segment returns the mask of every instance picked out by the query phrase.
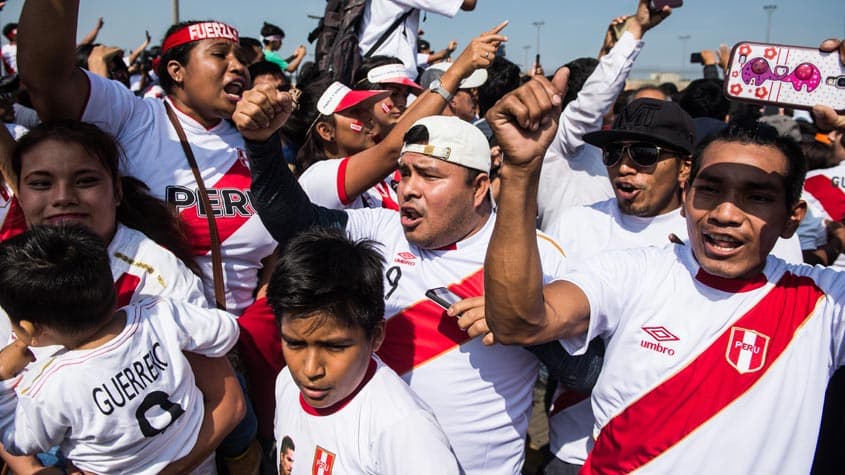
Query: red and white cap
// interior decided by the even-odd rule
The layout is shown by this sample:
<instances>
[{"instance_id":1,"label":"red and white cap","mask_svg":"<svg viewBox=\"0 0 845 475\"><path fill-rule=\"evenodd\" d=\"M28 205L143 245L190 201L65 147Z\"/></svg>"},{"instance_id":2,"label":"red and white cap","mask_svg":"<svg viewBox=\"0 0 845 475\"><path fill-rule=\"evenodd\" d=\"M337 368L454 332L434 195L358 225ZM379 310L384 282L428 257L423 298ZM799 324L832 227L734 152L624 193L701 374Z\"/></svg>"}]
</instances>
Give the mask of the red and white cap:
<instances>
[{"instance_id":1,"label":"red and white cap","mask_svg":"<svg viewBox=\"0 0 845 475\"><path fill-rule=\"evenodd\" d=\"M373 84L397 84L407 86L420 92L424 89L409 77L403 64L388 64L372 68L367 75L367 80Z\"/></svg>"},{"instance_id":2,"label":"red and white cap","mask_svg":"<svg viewBox=\"0 0 845 475\"><path fill-rule=\"evenodd\" d=\"M380 98L387 97L391 91L381 90L353 90L340 82L334 81L321 96L317 103L317 108L320 113L327 116L345 110L371 98Z\"/></svg>"},{"instance_id":3,"label":"red and white cap","mask_svg":"<svg viewBox=\"0 0 845 475\"><path fill-rule=\"evenodd\" d=\"M479 128L457 117L436 115L420 119L413 124L411 128L418 126L424 126L428 134L428 140L426 144L404 143L400 153L400 161L402 154L410 152L426 155L489 174L491 166L490 148L486 138Z\"/></svg>"}]
</instances>

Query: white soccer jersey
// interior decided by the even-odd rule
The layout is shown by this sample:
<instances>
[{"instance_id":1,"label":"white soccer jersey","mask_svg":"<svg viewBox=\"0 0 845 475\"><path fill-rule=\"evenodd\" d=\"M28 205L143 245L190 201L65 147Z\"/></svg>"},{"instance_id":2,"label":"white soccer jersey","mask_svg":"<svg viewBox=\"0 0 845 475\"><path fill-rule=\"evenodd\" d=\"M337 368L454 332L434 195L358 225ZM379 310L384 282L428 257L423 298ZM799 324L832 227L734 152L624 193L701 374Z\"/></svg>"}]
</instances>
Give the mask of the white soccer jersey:
<instances>
[{"instance_id":1,"label":"white soccer jersey","mask_svg":"<svg viewBox=\"0 0 845 475\"><path fill-rule=\"evenodd\" d=\"M4 44L0 49L0 54L2 54L2 59L6 75L15 74L17 73L17 44Z\"/></svg>"},{"instance_id":2,"label":"white soccer jersey","mask_svg":"<svg viewBox=\"0 0 845 475\"><path fill-rule=\"evenodd\" d=\"M299 177L299 183L308 196L312 203L328 208L335 209L385 208L399 211L398 198L391 182L393 177L387 178L355 198L350 199L345 188L346 172L350 157L339 159L332 159L315 162Z\"/></svg>"},{"instance_id":3,"label":"white soccer jersey","mask_svg":"<svg viewBox=\"0 0 845 475\"><path fill-rule=\"evenodd\" d=\"M386 338L378 354L433 410L445 431L462 467L469 473L488 474L519 474L524 458L524 443L532 401L533 386L537 377L538 363L533 355L521 347L496 345L484 346L479 338L471 339L444 310L424 296L427 289L444 286L463 298L483 295L483 264L496 215L476 234L445 249L435 250L420 249L406 241L398 215L394 211L366 209L349 211L347 230L354 239L369 238L381 241L387 264L385 274ZM564 265L563 253L558 245L545 235L537 233L545 280L550 280L562 272Z\"/></svg>"},{"instance_id":4,"label":"white soccer jersey","mask_svg":"<svg viewBox=\"0 0 845 475\"><path fill-rule=\"evenodd\" d=\"M397 474L406 473L440 475L461 473L445 435L430 408L384 363L374 357L361 385L346 399L329 408L315 409L302 399L300 391L294 382L287 367L278 375L276 383L276 406L274 430L276 442L276 451L280 450L282 437L289 436L294 443L295 455L292 474L327 475L354 474ZM281 461L284 454L277 454Z\"/></svg>"},{"instance_id":5,"label":"white soccer jersey","mask_svg":"<svg viewBox=\"0 0 845 475\"><path fill-rule=\"evenodd\" d=\"M176 206L182 219L187 225L197 261L203 272L204 287L208 301L214 301L210 242L206 212L199 204L200 200L195 180L176 133L169 121L162 100L139 99L121 84L86 72L91 86L91 92L81 120L92 123L115 135L126 153L126 159L121 164L121 173L135 177L146 183L154 196ZM184 129L200 169L216 220L221 242L226 293L227 309L237 315L252 302L262 259L272 253L276 245L252 207L250 188L251 178L245 154L243 139L232 124L223 120L209 130L173 107Z\"/></svg>"},{"instance_id":6,"label":"white soccer jersey","mask_svg":"<svg viewBox=\"0 0 845 475\"><path fill-rule=\"evenodd\" d=\"M838 221L845 219L845 163L841 162L838 165L830 168L814 170L808 172L803 186L802 199L807 202L808 210L808 215L802 222L798 232L808 243L803 248L808 249L814 249L827 242L826 227L823 226L823 220ZM840 254L831 266L839 270L845 270L845 255ZM812 246L813 237L815 237L816 246Z\"/></svg>"},{"instance_id":7,"label":"white soccer jersey","mask_svg":"<svg viewBox=\"0 0 845 475\"><path fill-rule=\"evenodd\" d=\"M653 217L639 217L625 214L620 211L616 197L590 205L571 208L563 211L547 229L549 234L566 249L574 267L581 265L590 266L594 255L607 251L651 246L660 247L672 246L669 236L673 234L684 242L688 241L686 222L679 209ZM592 415L586 400L581 402L571 394L563 394L559 406L553 409L553 415L550 419L550 449L560 459L573 464L583 464L591 447ZM800 249L795 248L798 239L797 235L787 240L779 239L773 253L793 264L801 264ZM561 410L567 404L573 405Z\"/></svg>"},{"instance_id":8,"label":"white soccer jersey","mask_svg":"<svg viewBox=\"0 0 845 475\"><path fill-rule=\"evenodd\" d=\"M154 296L161 296L180 301L185 301L203 307L209 306L203 291L201 280L194 274L174 255L138 230L118 224L116 232L108 247L111 269L117 293L117 308L136 302L145 297Z\"/></svg>"},{"instance_id":9,"label":"white soccer jersey","mask_svg":"<svg viewBox=\"0 0 845 475\"><path fill-rule=\"evenodd\" d=\"M624 473L638 471L649 473L684 473L694 470L709 473L808 473L812 462L828 378L843 362L843 303L845 299L845 275L833 270L786 263L770 255L762 275L749 281L718 278L702 271L687 245L666 248L646 248L606 253L591 258L588 265L565 276L585 293L590 303L589 332L581 337L561 341L570 352L583 351L588 340L600 335L608 343L604 365L591 398L596 421L595 444L583 472Z\"/></svg>"},{"instance_id":10,"label":"white soccer jersey","mask_svg":"<svg viewBox=\"0 0 845 475\"><path fill-rule=\"evenodd\" d=\"M0 179L0 242L20 234L26 230L26 224L22 209L10 186Z\"/></svg>"},{"instance_id":11,"label":"white soccer jersey","mask_svg":"<svg viewBox=\"0 0 845 475\"><path fill-rule=\"evenodd\" d=\"M27 369L19 378L3 381L0 387L0 420L3 444L11 453L38 453L59 444L63 452L81 470L97 473L155 474L170 462L187 454L193 447L203 419L203 397L195 385L194 374L181 351L189 351L211 357L223 357L238 340L238 328L234 317L228 313L163 299L149 299L126 308L126 325L122 332L110 341L95 349L63 351Z\"/></svg>"}]
</instances>

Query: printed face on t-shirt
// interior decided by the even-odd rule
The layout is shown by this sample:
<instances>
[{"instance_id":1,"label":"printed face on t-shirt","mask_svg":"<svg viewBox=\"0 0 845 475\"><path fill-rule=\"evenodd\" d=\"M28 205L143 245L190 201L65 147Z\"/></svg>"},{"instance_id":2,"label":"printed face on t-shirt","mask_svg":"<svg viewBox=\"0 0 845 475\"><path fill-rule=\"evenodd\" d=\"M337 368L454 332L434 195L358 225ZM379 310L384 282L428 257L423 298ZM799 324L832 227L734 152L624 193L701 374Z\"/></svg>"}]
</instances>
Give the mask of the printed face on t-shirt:
<instances>
[{"instance_id":1,"label":"printed face on t-shirt","mask_svg":"<svg viewBox=\"0 0 845 475\"><path fill-rule=\"evenodd\" d=\"M282 317L281 330L283 355L294 381L299 388L304 401L312 407L321 409L330 407L352 394L364 378L373 352L377 350L383 339L383 324L377 327L371 338L367 337L363 328L345 326L333 316L325 313L318 313L306 318L292 318L286 313Z\"/></svg>"},{"instance_id":2,"label":"printed face on t-shirt","mask_svg":"<svg viewBox=\"0 0 845 475\"><path fill-rule=\"evenodd\" d=\"M788 167L788 158L775 147L717 140L706 147L702 154L700 170L685 193L682 212L686 218L689 236L696 259L705 271L721 277L746 279L753 278L762 271L767 257L779 237L788 238L793 234L804 214L805 206L803 201L787 210L785 184Z\"/></svg>"}]
</instances>

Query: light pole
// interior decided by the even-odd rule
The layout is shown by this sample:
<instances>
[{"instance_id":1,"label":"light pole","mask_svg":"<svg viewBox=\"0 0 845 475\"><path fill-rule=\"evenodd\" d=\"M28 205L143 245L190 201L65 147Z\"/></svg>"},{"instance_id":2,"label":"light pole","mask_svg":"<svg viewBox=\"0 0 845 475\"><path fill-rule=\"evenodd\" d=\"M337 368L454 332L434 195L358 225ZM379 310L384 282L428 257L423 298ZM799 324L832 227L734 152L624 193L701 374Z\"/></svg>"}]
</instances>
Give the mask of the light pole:
<instances>
[{"instance_id":1,"label":"light pole","mask_svg":"<svg viewBox=\"0 0 845 475\"><path fill-rule=\"evenodd\" d=\"M524 52L524 62L526 74L530 72L531 66L529 62L529 57L530 45L525 45L523 46Z\"/></svg>"},{"instance_id":2,"label":"light pole","mask_svg":"<svg viewBox=\"0 0 845 475\"><path fill-rule=\"evenodd\" d=\"M678 38L682 43L682 51L681 74L682 79L683 77L687 61L686 57L687 53L687 41L692 37L688 33L683 35L679 35Z\"/></svg>"},{"instance_id":3,"label":"light pole","mask_svg":"<svg viewBox=\"0 0 845 475\"><path fill-rule=\"evenodd\" d=\"M536 62L538 66L539 64L540 52L540 30L544 23L543 21L536 21L531 24L537 28L536 51Z\"/></svg>"},{"instance_id":4,"label":"light pole","mask_svg":"<svg viewBox=\"0 0 845 475\"><path fill-rule=\"evenodd\" d=\"M172 5L172 10L173 24L175 24L179 23L179 0L173 0Z\"/></svg>"},{"instance_id":5,"label":"light pole","mask_svg":"<svg viewBox=\"0 0 845 475\"><path fill-rule=\"evenodd\" d=\"M773 12L777 9L777 5L770 4L768 5L764 5L763 8L768 14L767 24L766 37L766 43L770 42L771 23L772 17Z\"/></svg>"}]
</instances>

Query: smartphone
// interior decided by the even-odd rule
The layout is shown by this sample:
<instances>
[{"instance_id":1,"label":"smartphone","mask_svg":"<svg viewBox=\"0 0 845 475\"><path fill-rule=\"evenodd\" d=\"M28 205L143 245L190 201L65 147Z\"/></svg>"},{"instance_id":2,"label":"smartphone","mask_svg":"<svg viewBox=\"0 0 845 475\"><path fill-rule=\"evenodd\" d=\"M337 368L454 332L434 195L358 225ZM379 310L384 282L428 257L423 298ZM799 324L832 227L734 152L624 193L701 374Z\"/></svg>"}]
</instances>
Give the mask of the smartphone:
<instances>
[{"instance_id":1,"label":"smartphone","mask_svg":"<svg viewBox=\"0 0 845 475\"><path fill-rule=\"evenodd\" d=\"M702 57L700 52L694 52L696 53L691 53L690 58L690 63L695 64L699 64L703 63Z\"/></svg>"},{"instance_id":2,"label":"smartphone","mask_svg":"<svg viewBox=\"0 0 845 475\"><path fill-rule=\"evenodd\" d=\"M662 10L664 6L668 6L672 8L678 8L683 6L683 0L650 0L650 9L653 11L658 11Z\"/></svg>"},{"instance_id":3,"label":"smartphone","mask_svg":"<svg viewBox=\"0 0 845 475\"><path fill-rule=\"evenodd\" d=\"M444 309L448 309L453 304L463 299L445 287L436 287L438 288L433 288L426 291L425 296L436 303Z\"/></svg>"},{"instance_id":4,"label":"smartphone","mask_svg":"<svg viewBox=\"0 0 845 475\"><path fill-rule=\"evenodd\" d=\"M740 42L732 48L724 83L724 93L729 99L766 105L804 109L811 109L814 104L828 105L840 113L845 113L845 67L841 64L837 50L826 54L815 47L805 47L766 43Z\"/></svg>"}]
</instances>

